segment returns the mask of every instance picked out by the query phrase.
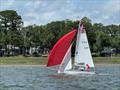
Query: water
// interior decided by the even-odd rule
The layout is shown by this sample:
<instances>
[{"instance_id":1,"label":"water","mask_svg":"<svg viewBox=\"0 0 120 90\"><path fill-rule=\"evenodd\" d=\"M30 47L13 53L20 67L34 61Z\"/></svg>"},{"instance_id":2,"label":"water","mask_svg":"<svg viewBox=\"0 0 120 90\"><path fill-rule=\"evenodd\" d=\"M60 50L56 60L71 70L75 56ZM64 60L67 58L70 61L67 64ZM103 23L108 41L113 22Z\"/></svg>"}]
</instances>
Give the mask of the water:
<instances>
[{"instance_id":1,"label":"water","mask_svg":"<svg viewBox=\"0 0 120 90\"><path fill-rule=\"evenodd\" d=\"M92 75L78 75L74 76L70 75L59 75L53 70L49 70L48 68L40 66L12 66L0 66L0 90L120 90L120 65L118 64L114 64L108 65L110 64L104 65L106 64L102 65L102 64L100 65L96 65L96 73L98 74Z\"/></svg>"}]
</instances>

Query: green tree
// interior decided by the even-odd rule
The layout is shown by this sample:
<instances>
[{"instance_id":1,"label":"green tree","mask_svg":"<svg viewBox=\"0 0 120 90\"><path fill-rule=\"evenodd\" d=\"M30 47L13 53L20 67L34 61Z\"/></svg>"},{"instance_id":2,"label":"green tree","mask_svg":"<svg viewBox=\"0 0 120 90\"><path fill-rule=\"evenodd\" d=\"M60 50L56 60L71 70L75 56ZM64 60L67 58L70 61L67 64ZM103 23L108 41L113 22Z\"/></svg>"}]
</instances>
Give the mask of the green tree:
<instances>
[{"instance_id":1,"label":"green tree","mask_svg":"<svg viewBox=\"0 0 120 90\"><path fill-rule=\"evenodd\" d=\"M0 11L0 33L2 33L1 36L3 38L0 38L0 43L2 43L2 46L6 47L6 45L10 44L16 46L20 46L21 45L23 40L20 39L22 39L21 32L22 26L23 24L21 16L17 14L17 12L13 10L7 10L3 11Z\"/></svg>"}]
</instances>

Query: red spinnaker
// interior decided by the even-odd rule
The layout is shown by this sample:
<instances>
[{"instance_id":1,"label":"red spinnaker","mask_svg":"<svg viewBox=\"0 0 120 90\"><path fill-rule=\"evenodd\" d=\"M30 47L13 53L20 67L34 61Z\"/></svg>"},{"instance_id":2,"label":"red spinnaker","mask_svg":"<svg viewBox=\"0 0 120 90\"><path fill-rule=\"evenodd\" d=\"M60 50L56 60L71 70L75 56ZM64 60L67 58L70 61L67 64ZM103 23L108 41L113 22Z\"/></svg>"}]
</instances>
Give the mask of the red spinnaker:
<instances>
[{"instance_id":1,"label":"red spinnaker","mask_svg":"<svg viewBox=\"0 0 120 90\"><path fill-rule=\"evenodd\" d=\"M62 64L61 63L69 47L70 46L73 39L75 35L77 30L75 29L65 35L61 38L60 38L56 44L54 46L51 51L49 56L47 65L48 67L51 66Z\"/></svg>"}]
</instances>

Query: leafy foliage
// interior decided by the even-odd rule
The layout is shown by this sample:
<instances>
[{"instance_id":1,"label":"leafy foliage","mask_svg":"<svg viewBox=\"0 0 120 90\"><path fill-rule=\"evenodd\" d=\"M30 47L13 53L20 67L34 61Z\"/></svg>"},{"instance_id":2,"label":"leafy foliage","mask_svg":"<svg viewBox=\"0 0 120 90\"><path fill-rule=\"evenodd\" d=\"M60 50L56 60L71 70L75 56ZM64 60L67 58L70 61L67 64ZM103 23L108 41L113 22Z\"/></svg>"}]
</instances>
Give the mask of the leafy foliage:
<instances>
[{"instance_id":1,"label":"leafy foliage","mask_svg":"<svg viewBox=\"0 0 120 90\"><path fill-rule=\"evenodd\" d=\"M79 21L78 20L74 21L68 20L56 21L49 23L45 25L31 25L26 27L22 27L23 24L21 16L16 13L18 12L11 10L7 10L3 11L0 11L0 48L2 48L6 47L7 44L11 44L15 46L22 47L38 47L42 49L46 48L51 49L58 40L61 37L65 34L69 32L74 28L78 28ZM95 52L99 53L107 47L110 48L114 48L119 51L120 51L120 25L110 25L104 26L104 25L100 23L96 23L92 24L92 22L89 18L85 17L84 16L81 20L83 23L85 27L87 35L88 35L88 39L90 46L92 52ZM73 45L74 48L75 44L75 42Z\"/></svg>"}]
</instances>

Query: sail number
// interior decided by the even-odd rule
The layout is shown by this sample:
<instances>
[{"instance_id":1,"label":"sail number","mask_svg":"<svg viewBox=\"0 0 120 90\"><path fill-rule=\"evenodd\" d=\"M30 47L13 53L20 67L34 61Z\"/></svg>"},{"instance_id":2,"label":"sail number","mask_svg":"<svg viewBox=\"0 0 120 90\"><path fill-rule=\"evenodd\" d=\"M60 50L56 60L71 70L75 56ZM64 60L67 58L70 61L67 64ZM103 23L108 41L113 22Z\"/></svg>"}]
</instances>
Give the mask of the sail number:
<instances>
[{"instance_id":1,"label":"sail number","mask_svg":"<svg viewBox=\"0 0 120 90\"><path fill-rule=\"evenodd\" d=\"M82 41L82 43L87 43L87 41Z\"/></svg>"}]
</instances>

